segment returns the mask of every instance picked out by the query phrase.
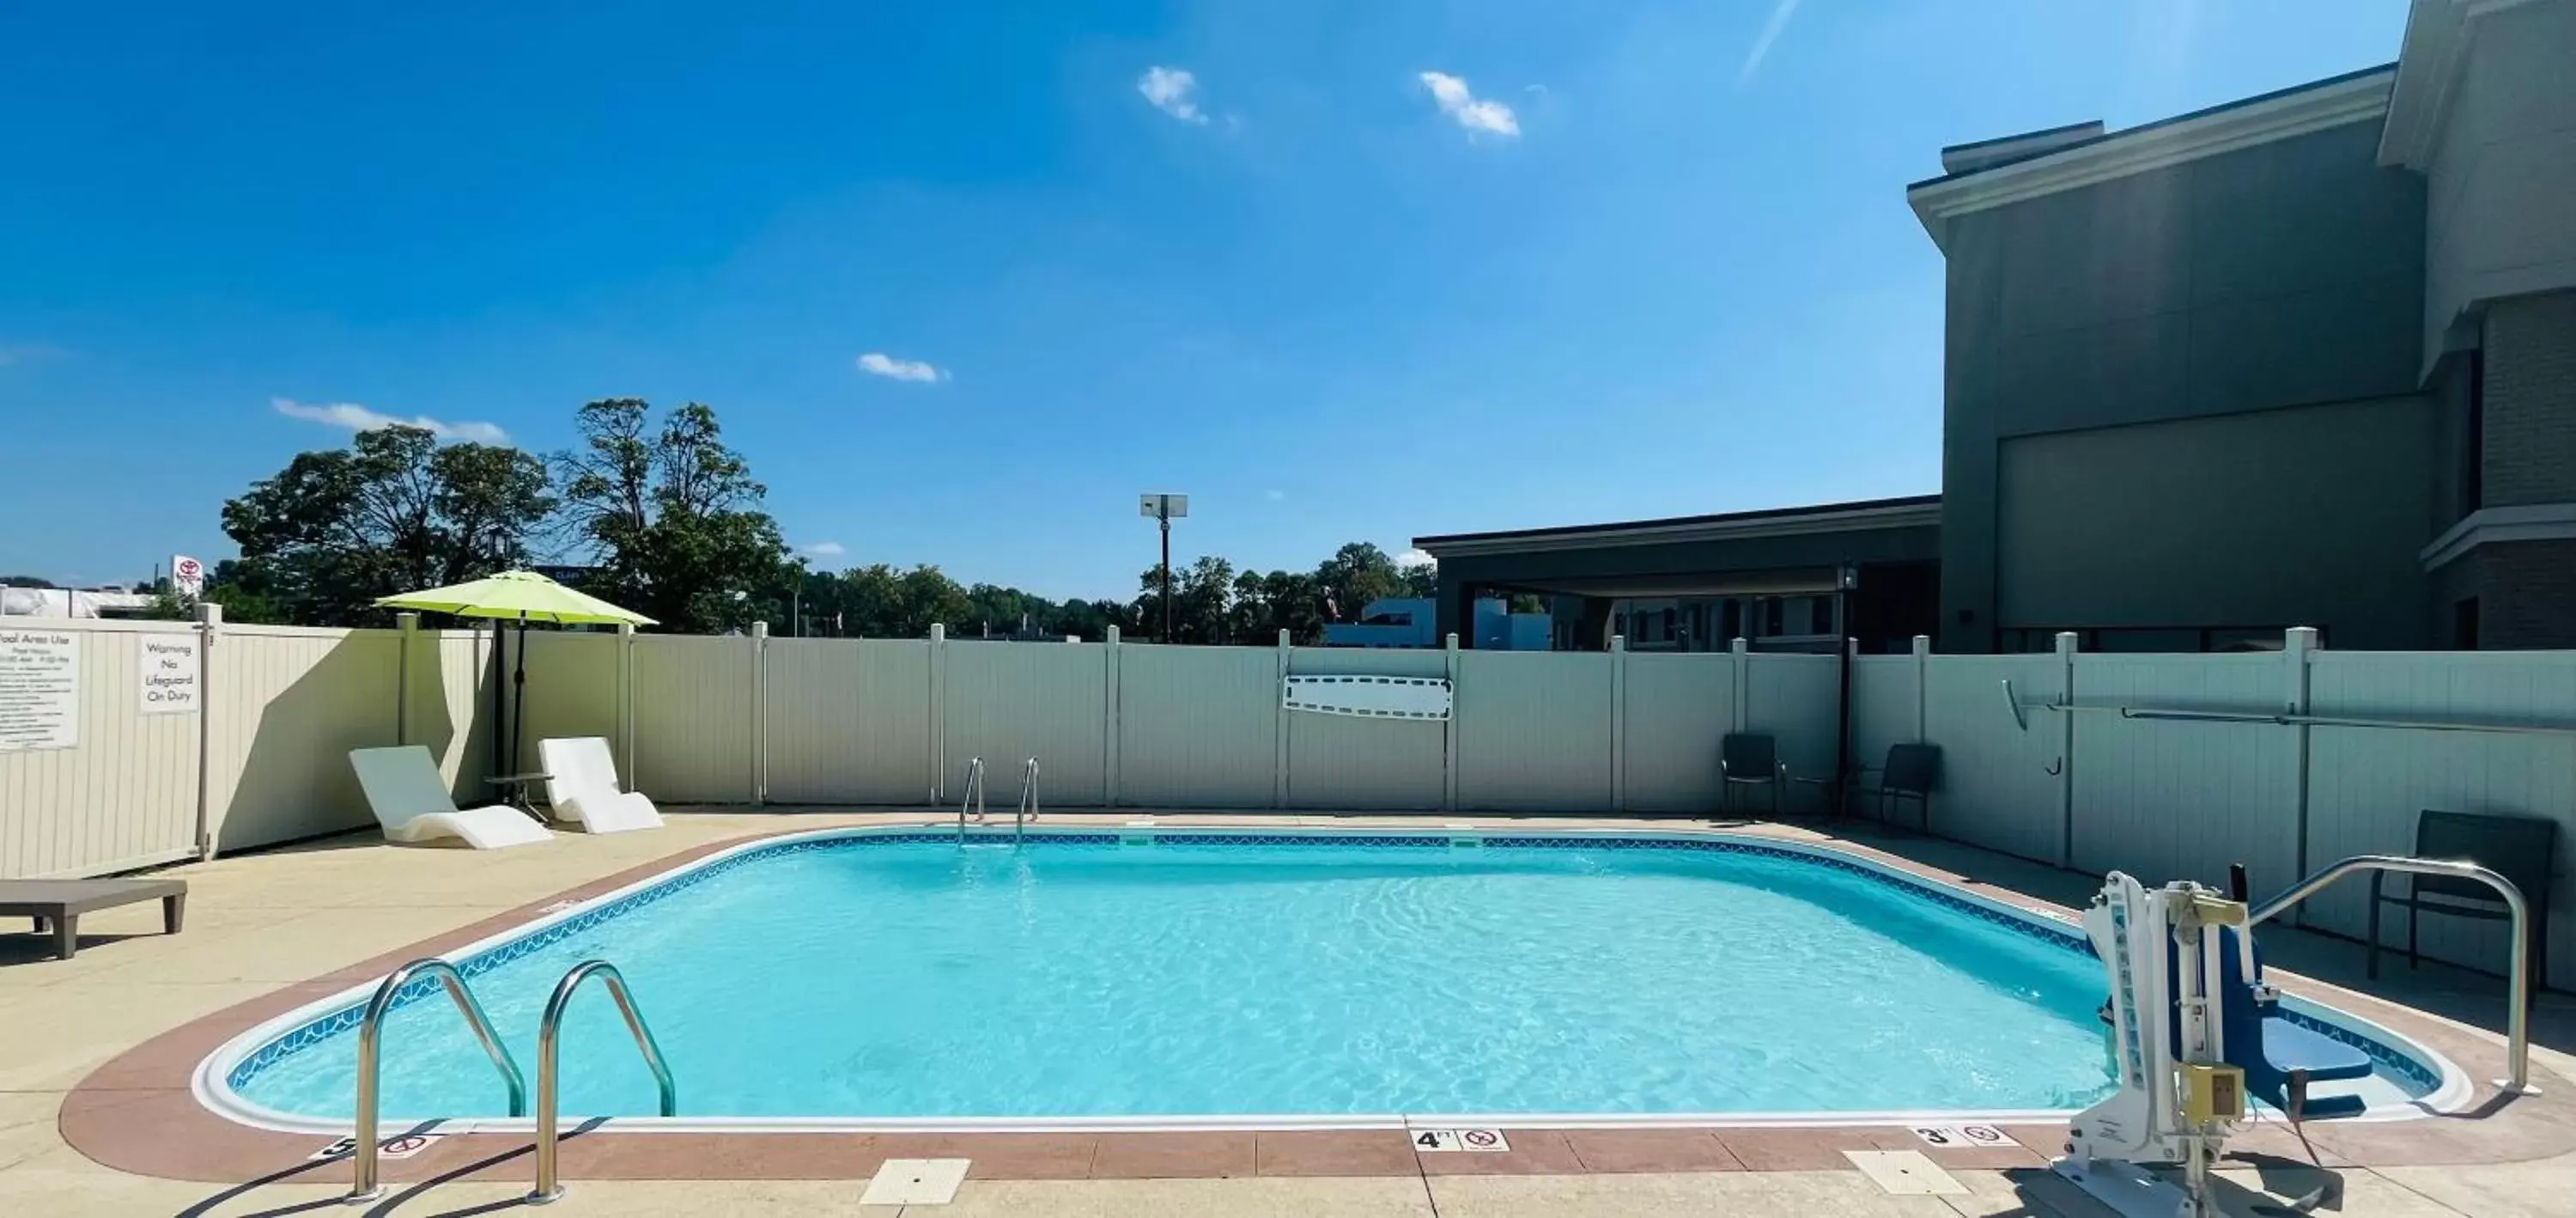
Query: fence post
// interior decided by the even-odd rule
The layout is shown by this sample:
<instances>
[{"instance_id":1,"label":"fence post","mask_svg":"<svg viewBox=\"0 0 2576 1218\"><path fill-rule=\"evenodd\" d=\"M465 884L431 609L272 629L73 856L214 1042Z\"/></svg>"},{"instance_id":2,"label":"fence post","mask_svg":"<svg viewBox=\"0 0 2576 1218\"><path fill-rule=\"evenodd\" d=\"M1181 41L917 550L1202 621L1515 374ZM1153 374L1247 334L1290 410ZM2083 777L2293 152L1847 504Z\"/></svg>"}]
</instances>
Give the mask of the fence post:
<instances>
[{"instance_id":1,"label":"fence post","mask_svg":"<svg viewBox=\"0 0 2576 1218\"><path fill-rule=\"evenodd\" d=\"M1119 626L1110 623L1104 630L1104 657L1105 675L1104 714L1106 728L1104 739L1104 806L1115 808L1120 802L1122 688L1120 634Z\"/></svg>"},{"instance_id":2,"label":"fence post","mask_svg":"<svg viewBox=\"0 0 2576 1218\"><path fill-rule=\"evenodd\" d=\"M1289 777L1291 758L1291 720L1285 706L1285 684L1290 672L1293 650L1290 631L1283 628L1278 631L1276 653L1276 680L1273 691L1275 722L1274 777L1272 804L1274 809L1285 809L1290 794Z\"/></svg>"},{"instance_id":3,"label":"fence post","mask_svg":"<svg viewBox=\"0 0 2576 1218\"><path fill-rule=\"evenodd\" d=\"M1932 639L1927 635L1917 635L1912 638L1911 652L1914 662L1915 726L1913 740L1919 744L1929 740L1927 712L1928 696L1928 666Z\"/></svg>"},{"instance_id":4,"label":"fence post","mask_svg":"<svg viewBox=\"0 0 2576 1218\"><path fill-rule=\"evenodd\" d=\"M633 624L620 622L618 626L618 708L619 754L617 758L623 790L631 791L638 788L640 768L634 755L635 718L634 713L634 653L636 634Z\"/></svg>"},{"instance_id":5,"label":"fence post","mask_svg":"<svg viewBox=\"0 0 2576 1218\"><path fill-rule=\"evenodd\" d=\"M753 696L752 802L756 806L765 805L768 771L767 690L766 654L768 639L768 624L764 621L755 621L751 629Z\"/></svg>"},{"instance_id":6,"label":"fence post","mask_svg":"<svg viewBox=\"0 0 2576 1218\"><path fill-rule=\"evenodd\" d=\"M2073 794L2074 768L2072 757L2075 722L2074 712L2060 712L2056 716L2059 722L2060 742L2058 779L2061 808L2060 867L2074 869L2074 840L2075 815ZM2079 636L2073 632L2059 632L2054 636L2055 652L2059 661L2061 679L2059 701L2070 706L2074 703L2074 664Z\"/></svg>"},{"instance_id":7,"label":"fence post","mask_svg":"<svg viewBox=\"0 0 2576 1218\"><path fill-rule=\"evenodd\" d=\"M1733 687L1730 711L1732 721L1728 728L1729 733L1749 730L1749 646L1746 639L1739 636L1730 641Z\"/></svg>"},{"instance_id":8,"label":"fence post","mask_svg":"<svg viewBox=\"0 0 2576 1218\"><path fill-rule=\"evenodd\" d=\"M928 689L927 693L928 711L926 718L932 770L929 784L932 804L936 806L943 800L945 768L944 679L945 626L934 622L929 629Z\"/></svg>"},{"instance_id":9,"label":"fence post","mask_svg":"<svg viewBox=\"0 0 2576 1218\"><path fill-rule=\"evenodd\" d=\"M217 648L224 616L221 604L201 601L196 607L199 639L199 665L198 766L195 817L195 846L198 861L211 861L216 855L216 843L212 827L211 803L212 725L218 712L214 697L216 686L213 679Z\"/></svg>"},{"instance_id":10,"label":"fence post","mask_svg":"<svg viewBox=\"0 0 2576 1218\"><path fill-rule=\"evenodd\" d=\"M406 611L396 614L398 637L396 746L408 745L412 695L412 655L418 635L419 616L417 612Z\"/></svg>"},{"instance_id":11,"label":"fence post","mask_svg":"<svg viewBox=\"0 0 2576 1218\"><path fill-rule=\"evenodd\" d=\"M2283 652L2286 712L2294 717L2311 715L2311 661L2320 639L2316 628L2294 627L2285 632ZM2306 723L2295 725L2296 777L2295 823L2296 827L2295 862L2296 874L2287 880L2292 883L2312 873L2310 850L2310 801L2311 729Z\"/></svg>"},{"instance_id":12,"label":"fence post","mask_svg":"<svg viewBox=\"0 0 2576 1218\"><path fill-rule=\"evenodd\" d=\"M1613 635L1610 641L1610 787L1610 806L1613 813L1622 814L1626 811L1624 715L1628 655L1624 635Z\"/></svg>"},{"instance_id":13,"label":"fence post","mask_svg":"<svg viewBox=\"0 0 2576 1218\"><path fill-rule=\"evenodd\" d=\"M1459 762L1458 739L1460 650L1458 633L1450 632L1444 636L1444 674L1451 688L1451 709L1443 724L1444 774L1443 811L1456 812L1459 802Z\"/></svg>"}]
</instances>

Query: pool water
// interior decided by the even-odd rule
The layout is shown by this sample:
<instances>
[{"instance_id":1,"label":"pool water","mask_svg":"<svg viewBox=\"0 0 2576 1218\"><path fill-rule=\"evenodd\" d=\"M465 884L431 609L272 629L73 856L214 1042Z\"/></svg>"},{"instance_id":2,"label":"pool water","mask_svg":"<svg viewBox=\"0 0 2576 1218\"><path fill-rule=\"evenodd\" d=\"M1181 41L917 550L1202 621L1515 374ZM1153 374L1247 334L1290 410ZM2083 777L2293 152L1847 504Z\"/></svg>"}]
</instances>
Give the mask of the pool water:
<instances>
[{"instance_id":1,"label":"pool water","mask_svg":"<svg viewBox=\"0 0 2576 1218\"><path fill-rule=\"evenodd\" d=\"M1075 1117L1175 1115L1629 1113L2059 1109L2088 1105L2113 1083L2100 1023L2103 970L2086 954L1847 869L1777 854L1607 848L1570 839L1535 848L1186 843L973 845L849 838L815 849L763 854L474 977L471 984L534 1082L536 1025L550 988L572 964L598 956L619 965L673 1065L682 1116ZM397 1008L384 1028L384 1107L389 1119L505 1114L504 1088L448 1002L436 997ZM652 1114L654 1087L604 991L578 997L565 1029L564 1112L585 1115ZM243 1099L284 1114L344 1118L352 1112L354 1035L342 1031L237 1079Z\"/></svg>"}]
</instances>

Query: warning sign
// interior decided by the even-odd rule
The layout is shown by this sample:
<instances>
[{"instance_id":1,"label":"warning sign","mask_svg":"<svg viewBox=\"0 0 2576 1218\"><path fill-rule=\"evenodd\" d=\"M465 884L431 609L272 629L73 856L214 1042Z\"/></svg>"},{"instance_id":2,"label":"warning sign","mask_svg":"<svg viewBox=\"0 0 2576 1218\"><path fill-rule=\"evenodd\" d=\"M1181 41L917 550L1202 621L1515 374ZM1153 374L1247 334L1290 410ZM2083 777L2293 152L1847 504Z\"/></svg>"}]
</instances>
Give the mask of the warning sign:
<instances>
[{"instance_id":1,"label":"warning sign","mask_svg":"<svg viewBox=\"0 0 2576 1218\"><path fill-rule=\"evenodd\" d=\"M399 1160L414 1157L434 1145L444 1135L432 1134L412 1134L384 1140L378 1143L380 1159ZM309 1155L307 1161L320 1161L348 1156L357 1148L356 1138L344 1136L329 1143Z\"/></svg>"},{"instance_id":2,"label":"warning sign","mask_svg":"<svg viewBox=\"0 0 2576 1218\"><path fill-rule=\"evenodd\" d=\"M1921 1142L1937 1148L2005 1148L2019 1146L2017 1142L1997 1126L1986 1124L1915 1125L1910 1129Z\"/></svg>"},{"instance_id":3,"label":"warning sign","mask_svg":"<svg viewBox=\"0 0 2576 1218\"><path fill-rule=\"evenodd\" d=\"M1412 1141L1416 1150L1422 1152L1476 1152L1493 1153L1508 1152L1509 1144L1502 1130L1487 1128L1468 1129L1423 1129L1413 1131Z\"/></svg>"}]
</instances>

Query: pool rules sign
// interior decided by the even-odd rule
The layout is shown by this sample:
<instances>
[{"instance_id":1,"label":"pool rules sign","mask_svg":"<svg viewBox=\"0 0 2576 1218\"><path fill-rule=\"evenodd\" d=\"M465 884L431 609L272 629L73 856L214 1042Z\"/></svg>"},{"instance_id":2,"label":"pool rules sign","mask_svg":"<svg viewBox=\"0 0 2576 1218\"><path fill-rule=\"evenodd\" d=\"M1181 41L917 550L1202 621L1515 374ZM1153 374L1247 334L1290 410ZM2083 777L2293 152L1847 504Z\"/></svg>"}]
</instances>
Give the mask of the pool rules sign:
<instances>
[{"instance_id":1,"label":"pool rules sign","mask_svg":"<svg viewBox=\"0 0 2576 1218\"><path fill-rule=\"evenodd\" d=\"M0 629L0 751L74 748L78 742L79 710L80 635L57 630L8 627Z\"/></svg>"},{"instance_id":2,"label":"pool rules sign","mask_svg":"<svg viewBox=\"0 0 2576 1218\"><path fill-rule=\"evenodd\" d=\"M142 715L194 713L200 709L202 663L199 636L195 634L138 634L139 654L138 704Z\"/></svg>"}]
</instances>

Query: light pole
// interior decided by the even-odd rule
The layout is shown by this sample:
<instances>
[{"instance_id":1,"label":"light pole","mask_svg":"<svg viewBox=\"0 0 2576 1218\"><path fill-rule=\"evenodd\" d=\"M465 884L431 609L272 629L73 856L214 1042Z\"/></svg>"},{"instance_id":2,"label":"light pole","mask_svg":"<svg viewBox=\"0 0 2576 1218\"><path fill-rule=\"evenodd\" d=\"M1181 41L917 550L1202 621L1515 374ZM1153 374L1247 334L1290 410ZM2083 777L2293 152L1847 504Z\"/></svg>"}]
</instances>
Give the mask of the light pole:
<instances>
[{"instance_id":1,"label":"light pole","mask_svg":"<svg viewBox=\"0 0 2576 1218\"><path fill-rule=\"evenodd\" d=\"M1170 554L1170 529L1172 519L1186 517L1188 513L1188 500L1186 494L1150 493L1139 496L1140 515L1157 520L1161 537L1160 583L1163 621L1160 642L1168 644L1173 641L1173 605Z\"/></svg>"}]
</instances>

